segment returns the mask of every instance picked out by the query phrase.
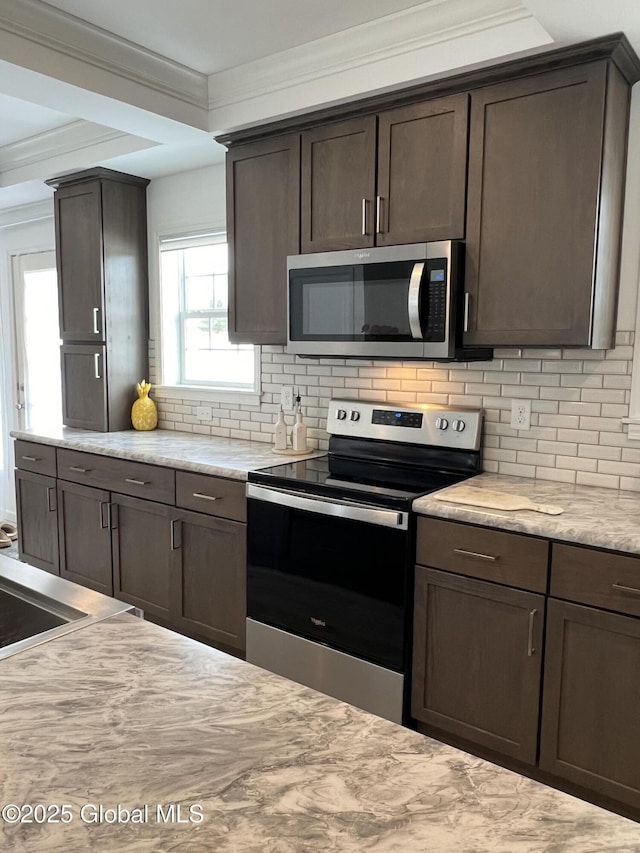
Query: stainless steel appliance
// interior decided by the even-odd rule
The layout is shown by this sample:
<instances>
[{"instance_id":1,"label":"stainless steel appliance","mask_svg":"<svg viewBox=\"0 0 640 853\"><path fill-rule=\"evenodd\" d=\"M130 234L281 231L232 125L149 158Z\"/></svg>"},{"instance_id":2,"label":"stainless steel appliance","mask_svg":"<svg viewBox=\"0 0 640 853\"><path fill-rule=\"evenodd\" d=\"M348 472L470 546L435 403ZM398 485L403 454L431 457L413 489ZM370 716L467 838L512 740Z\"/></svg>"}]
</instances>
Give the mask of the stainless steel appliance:
<instances>
[{"instance_id":1,"label":"stainless steel appliance","mask_svg":"<svg viewBox=\"0 0 640 853\"><path fill-rule=\"evenodd\" d=\"M368 356L383 358L413 358L437 360L467 360L492 358L492 351L485 349L462 349L462 337L466 318L463 288L463 245L453 240L428 243L293 256L288 258L288 334L287 351L301 355Z\"/></svg>"},{"instance_id":2,"label":"stainless steel appliance","mask_svg":"<svg viewBox=\"0 0 640 853\"><path fill-rule=\"evenodd\" d=\"M330 402L327 420L330 442L328 455L248 473L247 660L396 722L407 722L415 546L415 519L410 508L415 497L463 480L479 472L482 410L436 406L403 406L337 399Z\"/></svg>"},{"instance_id":3,"label":"stainless steel appliance","mask_svg":"<svg viewBox=\"0 0 640 853\"><path fill-rule=\"evenodd\" d=\"M115 615L127 612L141 614L132 605L126 604L13 559L0 554L0 660L4 658Z\"/></svg>"}]
</instances>

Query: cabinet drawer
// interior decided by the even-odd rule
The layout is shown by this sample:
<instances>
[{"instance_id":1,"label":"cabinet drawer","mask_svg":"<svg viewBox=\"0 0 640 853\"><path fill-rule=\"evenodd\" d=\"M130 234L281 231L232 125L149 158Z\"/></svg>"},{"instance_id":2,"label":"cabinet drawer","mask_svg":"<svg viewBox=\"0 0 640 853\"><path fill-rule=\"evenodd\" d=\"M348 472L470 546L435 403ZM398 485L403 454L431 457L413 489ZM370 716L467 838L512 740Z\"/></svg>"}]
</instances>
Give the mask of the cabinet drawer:
<instances>
[{"instance_id":1,"label":"cabinet drawer","mask_svg":"<svg viewBox=\"0 0 640 853\"><path fill-rule=\"evenodd\" d=\"M551 591L552 596L640 617L640 558L567 545L554 544L552 552Z\"/></svg>"},{"instance_id":2,"label":"cabinet drawer","mask_svg":"<svg viewBox=\"0 0 640 853\"><path fill-rule=\"evenodd\" d=\"M246 521L246 509L245 482L201 474L181 471L176 471L176 502L179 507L195 510L207 514L244 522Z\"/></svg>"},{"instance_id":3,"label":"cabinet drawer","mask_svg":"<svg viewBox=\"0 0 640 853\"><path fill-rule=\"evenodd\" d=\"M119 493L156 501L167 504L175 504L175 472L170 469L118 458L96 455L73 450L58 449L57 454L58 475L60 479L67 480Z\"/></svg>"},{"instance_id":4,"label":"cabinet drawer","mask_svg":"<svg viewBox=\"0 0 640 853\"><path fill-rule=\"evenodd\" d=\"M15 462L16 468L53 477L56 477L56 449L52 446L21 440L15 440Z\"/></svg>"},{"instance_id":5,"label":"cabinet drawer","mask_svg":"<svg viewBox=\"0 0 640 853\"><path fill-rule=\"evenodd\" d=\"M548 571L548 559L549 543L544 540L434 518L419 518L417 536L417 562L424 565L536 592L546 592Z\"/></svg>"}]
</instances>

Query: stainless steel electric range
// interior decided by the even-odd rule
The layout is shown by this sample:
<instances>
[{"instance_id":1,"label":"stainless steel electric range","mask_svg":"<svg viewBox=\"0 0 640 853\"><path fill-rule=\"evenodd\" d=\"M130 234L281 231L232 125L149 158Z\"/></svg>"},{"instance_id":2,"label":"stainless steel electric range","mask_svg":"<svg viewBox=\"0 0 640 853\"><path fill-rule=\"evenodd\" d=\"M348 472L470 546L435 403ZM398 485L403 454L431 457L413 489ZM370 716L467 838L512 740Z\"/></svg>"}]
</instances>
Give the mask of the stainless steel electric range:
<instances>
[{"instance_id":1,"label":"stainless steel electric range","mask_svg":"<svg viewBox=\"0 0 640 853\"><path fill-rule=\"evenodd\" d=\"M327 456L284 464L248 473L247 660L258 665L394 721L409 722L409 694L415 548L415 519L410 509L414 498L464 480L480 471L482 410L429 405L410 406L335 399L328 404L327 429L331 437Z\"/></svg>"}]
</instances>

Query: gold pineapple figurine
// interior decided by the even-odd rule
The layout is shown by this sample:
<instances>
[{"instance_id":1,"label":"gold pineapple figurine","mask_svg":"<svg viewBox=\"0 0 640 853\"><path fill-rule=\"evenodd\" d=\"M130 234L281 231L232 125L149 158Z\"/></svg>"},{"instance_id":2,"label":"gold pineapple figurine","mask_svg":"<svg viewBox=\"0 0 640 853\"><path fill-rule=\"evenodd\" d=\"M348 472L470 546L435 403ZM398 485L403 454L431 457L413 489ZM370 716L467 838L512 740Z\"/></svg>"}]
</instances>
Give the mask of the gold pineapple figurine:
<instances>
[{"instance_id":1,"label":"gold pineapple figurine","mask_svg":"<svg viewBox=\"0 0 640 853\"><path fill-rule=\"evenodd\" d=\"M136 385L139 398L133 404L131 414L132 423L134 428L141 431L152 430L156 428L158 420L157 408L153 400L148 396L152 386L144 380Z\"/></svg>"}]
</instances>

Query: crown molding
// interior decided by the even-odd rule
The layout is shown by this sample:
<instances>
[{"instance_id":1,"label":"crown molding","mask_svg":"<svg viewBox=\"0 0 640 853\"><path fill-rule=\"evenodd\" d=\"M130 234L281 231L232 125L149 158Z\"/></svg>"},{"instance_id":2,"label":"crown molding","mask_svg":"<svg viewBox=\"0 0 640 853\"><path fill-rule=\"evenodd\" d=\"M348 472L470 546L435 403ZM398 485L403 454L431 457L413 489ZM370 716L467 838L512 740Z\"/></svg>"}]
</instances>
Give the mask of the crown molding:
<instances>
[{"instance_id":1,"label":"crown molding","mask_svg":"<svg viewBox=\"0 0 640 853\"><path fill-rule=\"evenodd\" d=\"M153 146L155 143L117 130L81 120L77 120L42 133L0 147L0 186L6 186L34 178L48 177L53 170L78 169L107 158Z\"/></svg>"},{"instance_id":2,"label":"crown molding","mask_svg":"<svg viewBox=\"0 0 640 853\"><path fill-rule=\"evenodd\" d=\"M36 202L17 206L4 210L0 210L0 229L8 227L23 225L33 222L53 218L54 214L53 199Z\"/></svg>"},{"instance_id":3,"label":"crown molding","mask_svg":"<svg viewBox=\"0 0 640 853\"><path fill-rule=\"evenodd\" d=\"M19 140L0 147L0 172L26 167L47 159L126 137L125 133L81 120L77 120L30 137Z\"/></svg>"},{"instance_id":4,"label":"crown molding","mask_svg":"<svg viewBox=\"0 0 640 853\"><path fill-rule=\"evenodd\" d=\"M216 109L337 74L423 50L486 30L533 19L531 12L518 0L433 0L405 10L240 66L213 74L209 78L209 110Z\"/></svg>"},{"instance_id":5,"label":"crown molding","mask_svg":"<svg viewBox=\"0 0 640 853\"><path fill-rule=\"evenodd\" d=\"M28 41L32 45L73 59L190 105L206 110L207 98L207 79L205 75L117 36L38 0L2 0L0 7L0 33ZM56 77L56 68L50 65L47 74Z\"/></svg>"}]
</instances>

